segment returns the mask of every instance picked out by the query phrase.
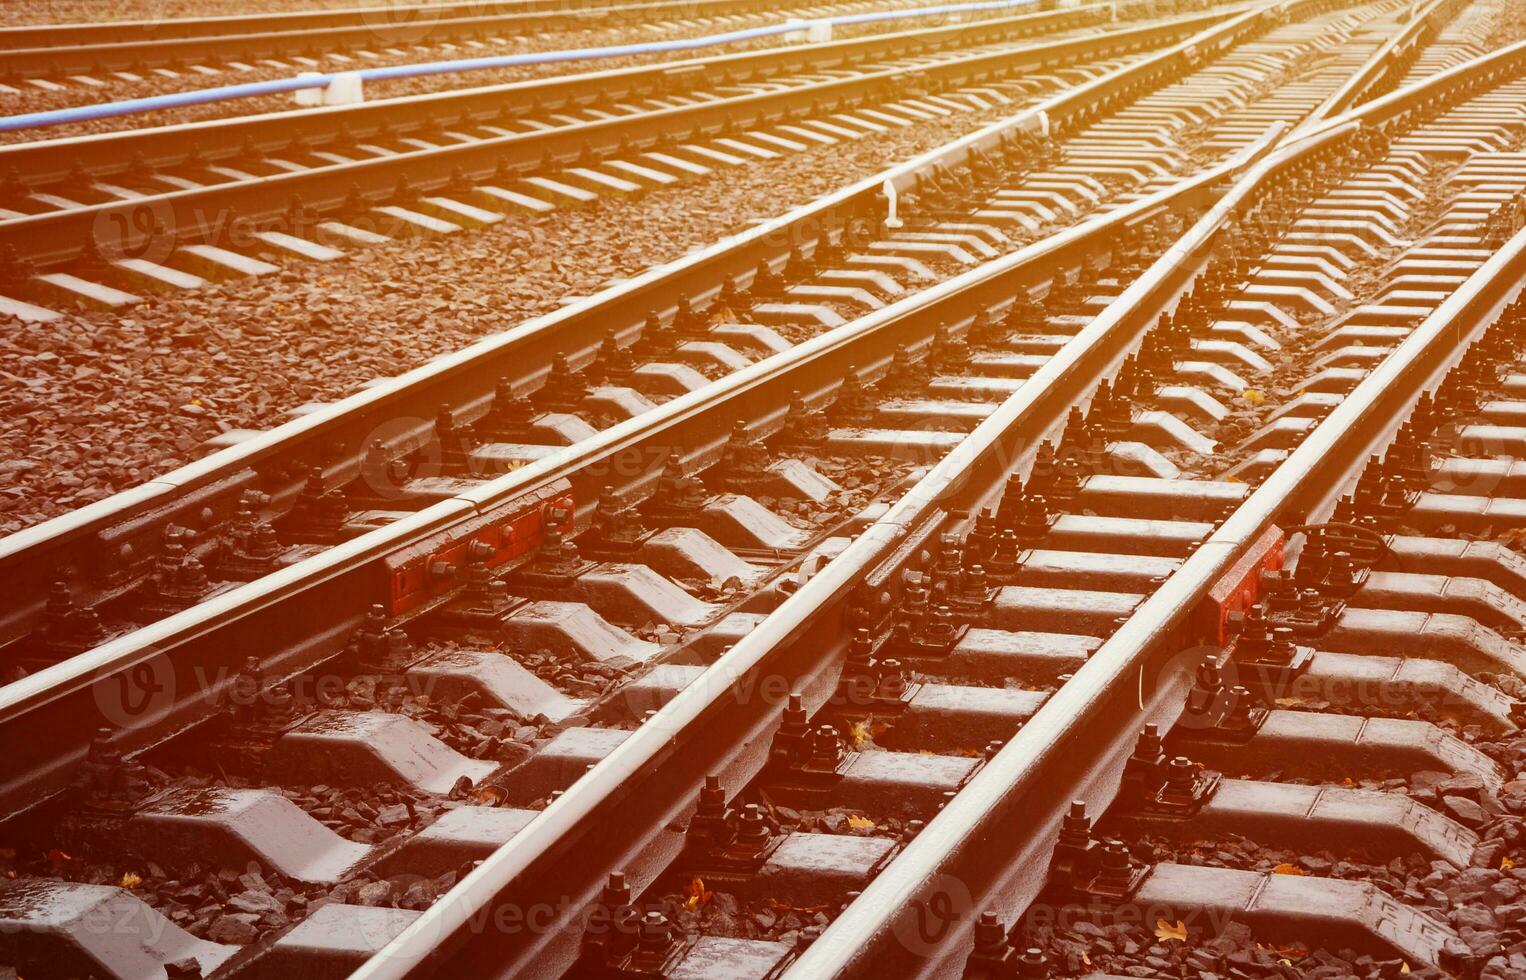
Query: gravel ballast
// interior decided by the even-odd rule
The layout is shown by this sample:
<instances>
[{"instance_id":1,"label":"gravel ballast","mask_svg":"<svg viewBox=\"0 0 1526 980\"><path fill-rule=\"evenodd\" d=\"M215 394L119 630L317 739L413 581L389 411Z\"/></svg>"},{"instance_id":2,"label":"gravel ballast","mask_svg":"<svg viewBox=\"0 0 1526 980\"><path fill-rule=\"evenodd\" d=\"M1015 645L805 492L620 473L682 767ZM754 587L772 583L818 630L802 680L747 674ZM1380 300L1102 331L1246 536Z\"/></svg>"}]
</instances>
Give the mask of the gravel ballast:
<instances>
[{"instance_id":1,"label":"gravel ballast","mask_svg":"<svg viewBox=\"0 0 1526 980\"><path fill-rule=\"evenodd\" d=\"M336 263L290 263L278 273L150 300L124 314L81 312L47 324L11 324L0 336L0 530L11 532L87 504L195 459L204 440L230 429L270 427L306 401L338 399L372 377L393 375L600 289L609 282L680 256L1016 111L1010 106L920 123L901 130L733 168L629 202L605 198L590 208L537 218L514 216L489 229L439 240L401 241L357 252Z\"/></svg>"}]
</instances>

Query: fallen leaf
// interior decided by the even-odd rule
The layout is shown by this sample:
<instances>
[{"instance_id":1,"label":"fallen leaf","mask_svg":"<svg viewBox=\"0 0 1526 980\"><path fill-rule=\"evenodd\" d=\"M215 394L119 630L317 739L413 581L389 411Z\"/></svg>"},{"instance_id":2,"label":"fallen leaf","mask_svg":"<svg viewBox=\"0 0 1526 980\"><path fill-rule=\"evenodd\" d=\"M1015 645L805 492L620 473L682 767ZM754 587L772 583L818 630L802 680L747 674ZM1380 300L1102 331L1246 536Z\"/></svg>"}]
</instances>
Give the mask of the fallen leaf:
<instances>
[{"instance_id":1,"label":"fallen leaf","mask_svg":"<svg viewBox=\"0 0 1526 980\"><path fill-rule=\"evenodd\" d=\"M1179 919L1174 925L1170 924L1163 919L1158 918L1155 927L1155 934L1158 939L1169 941L1186 941L1188 937L1187 929L1183 921Z\"/></svg>"},{"instance_id":2,"label":"fallen leaf","mask_svg":"<svg viewBox=\"0 0 1526 980\"><path fill-rule=\"evenodd\" d=\"M708 904L713 893L706 888L702 879L698 877L693 877L684 890L685 897L684 906L687 910L692 911L703 905Z\"/></svg>"},{"instance_id":3,"label":"fallen leaf","mask_svg":"<svg viewBox=\"0 0 1526 980\"><path fill-rule=\"evenodd\" d=\"M1411 973L1410 969L1407 962L1402 962L1399 972L1402 975L1406 975Z\"/></svg>"},{"instance_id":4,"label":"fallen leaf","mask_svg":"<svg viewBox=\"0 0 1526 980\"><path fill-rule=\"evenodd\" d=\"M62 864L75 860L72 856L59 849L53 849L47 852L47 860L53 864Z\"/></svg>"},{"instance_id":5,"label":"fallen leaf","mask_svg":"<svg viewBox=\"0 0 1526 980\"><path fill-rule=\"evenodd\" d=\"M1303 876L1304 872L1301 868L1295 865L1287 863L1283 863L1278 865L1273 869L1273 873L1278 874L1297 876Z\"/></svg>"},{"instance_id":6,"label":"fallen leaf","mask_svg":"<svg viewBox=\"0 0 1526 980\"><path fill-rule=\"evenodd\" d=\"M497 806L507 799L507 791L497 786L489 785L474 790L470 798L472 803L483 806Z\"/></svg>"},{"instance_id":7,"label":"fallen leaf","mask_svg":"<svg viewBox=\"0 0 1526 980\"><path fill-rule=\"evenodd\" d=\"M1241 398L1252 405L1261 405L1266 401L1266 397L1263 392L1258 389L1253 388L1249 388L1242 391Z\"/></svg>"},{"instance_id":8,"label":"fallen leaf","mask_svg":"<svg viewBox=\"0 0 1526 980\"><path fill-rule=\"evenodd\" d=\"M870 731L868 723L864 721L853 722L849 729L849 739L853 748L859 748L870 740Z\"/></svg>"},{"instance_id":9,"label":"fallen leaf","mask_svg":"<svg viewBox=\"0 0 1526 980\"><path fill-rule=\"evenodd\" d=\"M141 884L143 879L135 872L128 871L124 873L119 883L119 886L126 889L131 889Z\"/></svg>"},{"instance_id":10,"label":"fallen leaf","mask_svg":"<svg viewBox=\"0 0 1526 980\"><path fill-rule=\"evenodd\" d=\"M854 814L850 814L847 819L849 827L856 830L874 830L878 825L872 820L866 817Z\"/></svg>"},{"instance_id":11,"label":"fallen leaf","mask_svg":"<svg viewBox=\"0 0 1526 980\"><path fill-rule=\"evenodd\" d=\"M1517 867L1517 863L1509 856L1501 857L1500 870L1504 871L1513 869Z\"/></svg>"}]
</instances>

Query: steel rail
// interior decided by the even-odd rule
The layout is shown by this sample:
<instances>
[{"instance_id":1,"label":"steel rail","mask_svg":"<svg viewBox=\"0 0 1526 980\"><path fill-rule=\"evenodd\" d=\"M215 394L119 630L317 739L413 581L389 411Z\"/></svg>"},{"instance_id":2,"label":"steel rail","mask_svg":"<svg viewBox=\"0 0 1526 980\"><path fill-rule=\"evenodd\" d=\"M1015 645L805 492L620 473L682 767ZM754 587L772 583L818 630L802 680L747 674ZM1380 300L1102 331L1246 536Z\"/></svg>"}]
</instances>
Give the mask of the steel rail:
<instances>
[{"instance_id":1,"label":"steel rail","mask_svg":"<svg viewBox=\"0 0 1526 980\"><path fill-rule=\"evenodd\" d=\"M901 57L923 49L966 46L1106 23L1116 7L1110 2L962 24L919 28L852 39L709 56L448 91L373 100L361 104L269 113L4 145L0 147L0 169L12 171L25 187L62 181L77 170L93 176L108 176L134 167L159 168L180 165L191 157L210 163L247 154L276 152L297 144L319 147L341 135L360 140L422 126L450 129L509 119L538 107L542 111L566 111L583 106L659 95L668 87L688 79L759 73L800 73L838 68L860 58Z\"/></svg>"},{"instance_id":2,"label":"steel rail","mask_svg":"<svg viewBox=\"0 0 1526 980\"><path fill-rule=\"evenodd\" d=\"M586 447L573 450L479 487L294 566L0 689L0 744L11 763L0 796L7 810L31 805L65 783L68 767L85 750L88 732L80 719L102 717L125 726L118 741L127 750L141 748L207 716L213 708L217 684L228 681L230 668L255 655L274 674L295 673L336 652L373 599L380 559L429 536L471 531L493 518L496 504L514 502L536 487L576 471L588 458ZM913 343L929 339L940 320L926 318L920 303L907 301L829 333L795 350L755 365L605 434L599 446L609 451L647 446L656 438L654 418L671 428L697 425L720 440L736 415L751 412L753 424L781 414L791 388L825 391L836 387L850 364L871 364L889 359L888 334ZM1030 246L972 282L968 275L924 295L962 305L979 295L991 304L1011 295L1010 275L1049 275L1057 262L1072 265L1105 245L1108 231L1183 201L1223 173L1223 167ZM131 718L111 710L114 698L135 683L150 697ZM999 139L1001 126L967 137L956 149L966 152L981 139ZM1191 39L1182 48L1221 36L1213 29ZM1278 7L1258 12L1270 22ZM1052 108L1073 94L1046 103Z\"/></svg>"},{"instance_id":3,"label":"steel rail","mask_svg":"<svg viewBox=\"0 0 1526 980\"><path fill-rule=\"evenodd\" d=\"M71 727L78 729L76 711L62 712L58 731L43 739L18 734L17 723L36 718L36 710L91 691L107 697L106 682L154 660L163 679L182 690L194 686L195 670L218 662L243 663L229 651L251 642L262 652L271 647L263 619L289 623L287 635L302 622L323 623L323 638L332 640L336 597L324 594L337 578L362 592L377 559L426 537L464 524L625 449L643 447L668 428L691 420L707 406L729 406L707 422L718 445L736 417L740 397L771 381L778 387L768 416L779 414L792 387L811 391L808 381L819 380L819 391L834 389L848 365L888 361L893 345L870 349L868 342L894 328L903 342L929 338L936 324L922 318L921 305L949 295L970 296L969 272L712 383L549 457L304 561L0 689L0 744L17 764L9 780L0 784L0 810L13 807L19 785L39 786L26 760L41 754L52 757ZM999 270L1070 255L1080 241L1095 249L1100 233L1149 211L1151 198L1037 242L998 263ZM178 646L236 625L246 639L221 638L194 664ZM137 719L124 747L142 744L174 726L174 719ZM1067 92L994 128L1032 124ZM311 589L315 619L293 613L292 600L306 588ZM306 643L287 643L297 654L271 669L294 671L308 652ZM635 469L642 474L665 458L667 451L641 453ZM166 711L195 714L195 705L165 704ZM826 372L815 380L800 367L813 362ZM1180 193L1202 185L1201 180L1187 181ZM601 473L584 476L597 488ZM358 457L348 475L359 476ZM354 607L357 618L370 604ZM905 336L914 328L926 336ZM261 622L246 621L261 613Z\"/></svg>"},{"instance_id":4,"label":"steel rail","mask_svg":"<svg viewBox=\"0 0 1526 980\"><path fill-rule=\"evenodd\" d=\"M22 48L85 44L114 43L157 39L264 33L316 27L331 27L388 18L412 22L541 11L601 11L613 6L667 6L663 3L635 4L606 3L601 0L473 0L469 2L432 4L364 5L346 8L302 10L162 19L117 20L66 24L24 24L0 28L0 46ZM697 13L706 0L691 0L682 6Z\"/></svg>"},{"instance_id":5,"label":"steel rail","mask_svg":"<svg viewBox=\"0 0 1526 980\"><path fill-rule=\"evenodd\" d=\"M532 320L141 485L0 540L0 578L11 585L5 609L0 610L0 640L25 634L46 603L49 584L62 575L96 592L128 569L125 549L140 557L153 554L159 545L159 530L169 522L201 528L204 512L216 522L232 516L243 489L253 486L274 493L277 507L300 489L302 478L313 467L322 467L331 485L357 476L365 450L381 434L396 444L424 436L441 402L470 411L485 407L501 375L509 374L529 382L543 375L560 352L582 364L613 329L626 341L639 333L648 309L667 315L682 294L702 303L719 292L722 281L745 282L761 261L778 261L793 248L838 235L859 215L882 207L881 190L887 182L903 189L936 166L958 166L974 151L995 149L1010 130L1061 127L1185 65L1184 45L1179 45L1052 97L1036 106L699 252L652 270L597 295ZM1239 37L1255 29L1258 15L1251 12L1197 34L1198 44Z\"/></svg>"},{"instance_id":6,"label":"steel rail","mask_svg":"<svg viewBox=\"0 0 1526 980\"><path fill-rule=\"evenodd\" d=\"M663 830L693 807L693 794L705 775L719 774L725 786L741 786L761 769L782 704L761 694L770 687L762 678L784 678L811 712L821 707L836 687L849 634L842 617L851 589L880 561L905 544L934 502L925 479L835 558L533 821L353 977L377 980L442 969L471 975L516 976L555 975L544 963L565 964L581 937L579 913L597 894L610 867L620 869L638 892L672 859L683 835ZM864 318L896 331L970 322L975 310L1007 300L1021 287L1035 285L1109 247L1114 230L1175 209L1202 206L1213 185L1243 165L1243 156L1110 213L1043 240ZM1047 413L1038 428L1055 426L1106 365L1067 362L1067 368L1022 386ZM561 911L552 925L536 933L502 934L490 925L548 901ZM954 451L957 457L993 430L983 425ZM1268 148L1266 139L1246 152L1252 156ZM547 898L546 882L566 890ZM1108 332L1101 347L1122 339Z\"/></svg>"},{"instance_id":7,"label":"steel rail","mask_svg":"<svg viewBox=\"0 0 1526 980\"><path fill-rule=\"evenodd\" d=\"M225 240L233 242L259 228L286 224L295 205L319 216L337 214L360 200L379 203L394 196L401 176L417 191L433 191L469 181L511 180L554 161L572 161L588 154L651 145L669 137L693 138L728 127L754 127L789 113L809 111L818 106L852 104L885 92L911 75L937 86L957 80L966 84L994 74L1102 51L1121 53L1185 33L1202 24L1224 19L1222 13L1172 24L1110 32L1103 35L958 56L914 68L885 68L864 74L624 116L261 177L0 221L0 246L41 268L79 259L92 241L103 255L134 255L166 229L179 240ZM147 214L155 220L133 224L135 217Z\"/></svg>"},{"instance_id":8,"label":"steel rail","mask_svg":"<svg viewBox=\"0 0 1526 980\"><path fill-rule=\"evenodd\" d=\"M1402 74L1402 62L1410 50L1425 43L1468 4L1471 0L1430 0L1412 8L1412 18L1405 28L1387 40L1367 59L1362 68L1312 112L1299 129L1310 129L1358 104L1374 87L1384 82L1396 71Z\"/></svg>"},{"instance_id":9,"label":"steel rail","mask_svg":"<svg viewBox=\"0 0 1526 980\"><path fill-rule=\"evenodd\" d=\"M1202 639L1195 617L1205 596L1251 549L1262 532L1278 519L1307 520L1330 502L1388 428L1398 426L1397 412L1444 366L1446 359L1516 291L1526 268L1526 235L1517 235L1415 330L1220 527L1132 614L820 937L786 975L812 978L884 975L911 977L957 976L968 953L976 912L993 911L1008 922L1021 913L1043 887L1061 816L1074 799L1101 813L1116 792L1122 768L1142 725L1153 722L1168 731L1181 709L1198 657L1180 655ZM1526 70L1526 43L1517 43L1330 121L1316 132L1301 134L1256 167L1266 173L1355 126L1377 124ZM957 909L959 916L944 918L935 941L915 942L917 908ZM1147 275L1176 275L1182 263L1204 264L1200 235L1198 248L1157 264ZM955 491L943 501L948 508L968 507L971 497ZM1226 196L1240 195L1255 172Z\"/></svg>"},{"instance_id":10,"label":"steel rail","mask_svg":"<svg viewBox=\"0 0 1526 980\"><path fill-rule=\"evenodd\" d=\"M684 816L700 777L719 773L727 785L739 786L758 771L779 706L747 692L761 692L760 675L787 679L809 708L819 707L834 687L848 633L841 616L848 594L878 563L908 544L938 502L940 479L950 488L962 481L948 475L980 442L1014 430L1010 407L978 430L885 518L875 524L701 676L519 834L354 976L375 979L445 969L488 975L521 975L548 946L566 945L579 935L576 914L597 893L602 873L618 867L638 890L663 868L678 844L677 833L652 831ZM1071 404L1126 350L1125 331L1141 332L1149 318L1121 318L1086 330L1083 347L1073 347L1022 386L1025 397L1050 409L1043 421L1030 414L1020 432L1036 444L1038 435L1062 422ZM509 911L508 922L523 923L522 913L548 900L564 911L559 919L541 923L536 935L504 934L501 912ZM1199 190L1245 165L1235 161L1190 182ZM962 314L998 299L996 294L960 294ZM543 884L549 880L566 891L548 898ZM1247 155L1267 149L1276 133Z\"/></svg>"},{"instance_id":11,"label":"steel rail","mask_svg":"<svg viewBox=\"0 0 1526 980\"><path fill-rule=\"evenodd\" d=\"M898 504L710 668L696 687L682 692L637 732L354 976L370 980L429 972L442 966L487 975L517 975L521 945L553 939L504 934L498 909L512 910L507 922L520 923L533 902L546 900L544 881L568 884L557 905L578 909L593 898L596 882L582 889L591 833L620 837L603 848L639 887L679 843L671 830L654 840L629 832L630 824L662 799L662 821L681 819L700 776L721 772L733 787L755 770L775 718L744 692L765 690L756 676L765 668L806 688L808 706L817 707L832 688L831 667L847 633L839 612L851 590L875 569L894 564L898 551L993 491L1012 466L1060 423L1068 406L1128 350L1128 323L1136 337L1193 277L1224 217L1257 181L1351 133L1365 120L1347 116L1260 162L1188 235L975 431ZM983 844L1007 847L1017 827L1023 841L1043 842L1049 829L1038 811L981 820L1012 786L1009 772L991 776L990 762L942 813L958 809L977 832L940 814L790 970L788 975L814 978L841 973L905 976L939 973L917 947L915 908L928 897L884 879L916 853ZM1101 790L1119 770L1132 740L1120 737L1113 761L1090 778L1078 776L1083 728L1052 723L1054 711L1034 717L1014 741L1021 752L1045 752L1059 771L1049 773L1059 790L1056 800L1070 801L1078 778ZM994 862L986 846L982 864L961 870L979 883L992 866L1001 867L1003 888L1020 877L1034 886L1045 877L1046 853L1025 854L1009 863ZM943 975L956 975L968 945L940 935ZM924 859L915 869L946 895L963 881ZM1152 704L1168 705L1186 691L1184 679L1167 675L1150 694ZM956 938L965 939L975 910L989 907L966 894L951 898L963 915ZM579 922L567 915L542 929L565 942L577 934ZM1131 736L1140 704L1109 704L1108 708L1131 722L1125 730ZM1060 389L1070 394L1044 415L1037 406ZM808 654L829 679L800 671ZM1120 692L1145 702L1145 689L1119 683ZM1182 616L1196 609L1196 600L1178 603ZM852 932L840 927L851 916L863 927ZM1446 85L1421 87L1431 95ZM1015 755L1009 746L996 759Z\"/></svg>"},{"instance_id":12,"label":"steel rail","mask_svg":"<svg viewBox=\"0 0 1526 980\"><path fill-rule=\"evenodd\" d=\"M326 51L410 46L455 38L482 38L499 33L519 35L573 27L600 27L687 16L717 16L768 11L776 6L758 0L666 0L654 3L627 3L602 5L540 4L532 8L491 11L494 5L456 5L447 7L367 8L357 16L338 17L336 12L309 12L313 21L302 26L261 26L258 18L244 18L236 25L255 29L233 33L193 35L181 33L185 27L202 21L138 22L127 27L138 36L125 36L126 31L81 25L0 29L0 78L53 77L177 64L256 60L296 54L316 55ZM288 14L269 17L271 23L289 23L301 15ZM477 13L472 9L485 7L491 12ZM104 35L115 39L91 40Z\"/></svg>"},{"instance_id":13,"label":"steel rail","mask_svg":"<svg viewBox=\"0 0 1526 980\"><path fill-rule=\"evenodd\" d=\"M178 690L202 690L218 665L241 664L246 656L263 656L267 670L292 673L311 666L314 646L343 639L369 608L371 600L338 605L335 582L359 596L377 584L378 560L431 536L464 533L528 495L564 479L571 479L589 509L602 485L615 479L627 493L655 481L669 452L680 449L691 460L718 452L736 418L769 430L782 423L791 392L799 389L811 401L822 400L854 365L874 372L888 364L897 345L918 349L930 341L949 307L965 307L979 294L989 303L1011 294L1013 275L1049 276L1057 265L1074 266L1084 255L1102 248L1110 231L1138 221L1197 190L1226 171L1224 164L1205 175L1040 241L1001 259L827 332L517 470L310 558L0 688L0 744L11 765L0 787L0 810L16 807L19 795L34 803L46 768L28 763L45 755L53 768L67 763L56 754L72 737L82 752L86 741L78 719L91 698L111 698L117 678L149 664L152 682ZM144 711L122 737L123 748L137 748L205 715L202 705L165 701L163 718ZM316 628L316 635L293 643L293 633ZM56 723L39 727L42 708ZM273 647L288 651L274 661L267 655ZM286 622L275 640L268 631Z\"/></svg>"}]
</instances>

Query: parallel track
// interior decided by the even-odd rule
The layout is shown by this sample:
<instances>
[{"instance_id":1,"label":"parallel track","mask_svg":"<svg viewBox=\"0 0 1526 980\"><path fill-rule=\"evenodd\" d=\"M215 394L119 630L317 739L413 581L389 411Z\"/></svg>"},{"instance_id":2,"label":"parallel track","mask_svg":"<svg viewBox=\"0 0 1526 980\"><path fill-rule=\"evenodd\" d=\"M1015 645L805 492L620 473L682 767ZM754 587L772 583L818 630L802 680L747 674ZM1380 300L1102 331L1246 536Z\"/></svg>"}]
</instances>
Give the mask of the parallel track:
<instances>
[{"instance_id":1,"label":"parallel track","mask_svg":"<svg viewBox=\"0 0 1526 980\"><path fill-rule=\"evenodd\" d=\"M443 402L464 419L487 409L504 378L516 389L541 384L559 355L582 368L612 332L622 346L636 340L651 310L669 324L683 295L698 309L714 301L725 282L743 286L764 261L779 275L793 251L825 233L837 237L862 216L872 221L885 178L908 186L946 160L964 154L976 140L967 141L855 186L715 248L459 353L212 456L186 469L78 513L5 539L3 562L13 578L45 583L29 600L18 597L5 614L14 641L36 626L52 580L67 575L84 605L118 593L150 572L167 528L210 506L214 526L234 517L246 490L258 490L271 498L260 514L271 518L287 511L317 465L323 469L326 486L338 486L355 478L379 438L387 455L411 455L433 428L431 421ZM1033 127L1044 111L1056 125L1141 90L1170 71L1182 54L1172 49L1100 75L1095 82L1046 99L1023 118ZM994 126L979 138L994 148L1019 128ZM786 303L794 299L787 284L798 272L770 288ZM674 388L644 387L659 399L672 395ZM1105 54L1113 53L1111 40L1098 41ZM1054 215L1058 224L1073 208ZM855 308L849 296L844 311Z\"/></svg>"},{"instance_id":2,"label":"parallel track","mask_svg":"<svg viewBox=\"0 0 1526 980\"><path fill-rule=\"evenodd\" d=\"M194 19L0 27L0 82L51 90L63 85L100 86L122 71L138 79L150 71L210 78L263 66L307 70L344 71L387 58L424 53L461 57L480 55L517 37L551 31L622 25L667 28L710 22L719 24L761 23L760 14L776 22L780 14L811 16L884 9L884 5L825 5L788 11L752 0L661 0L644 3L570 3L557 0L362 7L349 10L305 11Z\"/></svg>"},{"instance_id":3,"label":"parallel track","mask_svg":"<svg viewBox=\"0 0 1526 980\"><path fill-rule=\"evenodd\" d=\"M1226 17L1218 12L1088 36L1084 28L1099 23L1110 10L1096 7L1054 15L1032 15L979 25L906 32L834 43L511 85L485 92L429 96L330 113L235 120L141 135L129 133L7 148L0 163L41 177L72 156L85 155L78 171L115 173L92 186L88 201L31 194L26 185L12 188L19 206L33 211L0 221L0 248L22 265L10 278L25 285L28 273L83 263L89 277L142 275L118 264L142 259L161 266L191 243L252 245L262 230L354 246L358 238L326 224L336 218L375 232L383 229L373 208L391 201L455 196L483 219L505 209L547 210L566 193L535 185L577 167L606 170L608 177L631 179L630 166L676 181L685 159L694 167L746 152L719 141L803 120L843 128L837 116L893 102L898 87L914 82L935 92L973 89L1045 67L1123 56L1173 41ZM1084 29L1075 38L1024 45L1010 41L1063 26ZM199 147L211 138L223 148L215 167ZM644 155L652 150L680 158L667 166ZM731 70L748 80L733 84L727 80ZM470 222L459 210L448 217Z\"/></svg>"}]
</instances>

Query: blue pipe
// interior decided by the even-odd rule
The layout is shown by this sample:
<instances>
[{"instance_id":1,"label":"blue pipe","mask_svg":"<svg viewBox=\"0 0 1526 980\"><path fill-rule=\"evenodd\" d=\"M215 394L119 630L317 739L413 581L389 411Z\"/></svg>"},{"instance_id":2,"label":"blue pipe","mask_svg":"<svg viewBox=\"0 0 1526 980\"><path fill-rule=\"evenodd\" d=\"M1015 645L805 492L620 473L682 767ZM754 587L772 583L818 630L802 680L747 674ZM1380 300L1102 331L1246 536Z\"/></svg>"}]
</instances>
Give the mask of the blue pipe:
<instances>
[{"instance_id":1,"label":"blue pipe","mask_svg":"<svg viewBox=\"0 0 1526 980\"><path fill-rule=\"evenodd\" d=\"M453 60L367 69L351 73L310 74L298 77L225 86L201 90L18 115L0 118L0 132L54 126L246 98L328 87L337 74L357 75L365 82L580 60L593 60L703 48L804 31L814 25L849 25L932 16L943 14L1002 9L1033 5L1039 0L988 0L976 3L936 6L904 11L885 11L790 22L696 38L571 50Z\"/></svg>"}]
</instances>

